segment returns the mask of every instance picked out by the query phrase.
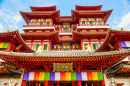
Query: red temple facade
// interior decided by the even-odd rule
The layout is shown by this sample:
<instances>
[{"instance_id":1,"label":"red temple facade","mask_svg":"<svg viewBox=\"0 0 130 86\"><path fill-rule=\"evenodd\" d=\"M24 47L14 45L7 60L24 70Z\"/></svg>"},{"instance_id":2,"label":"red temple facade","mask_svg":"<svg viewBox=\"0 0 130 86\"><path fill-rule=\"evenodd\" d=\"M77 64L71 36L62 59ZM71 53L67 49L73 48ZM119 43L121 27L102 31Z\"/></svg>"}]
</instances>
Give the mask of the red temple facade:
<instances>
[{"instance_id":1,"label":"red temple facade","mask_svg":"<svg viewBox=\"0 0 130 86\"><path fill-rule=\"evenodd\" d=\"M130 41L130 32L122 30L120 31L110 29L110 25L106 23L113 10L109 10L101 11L102 5L96 6L80 6L76 5L75 10L71 10L71 16L60 16L60 10L56 10L56 6L44 7L30 7L33 12L24 12L20 11L21 14L27 24L28 25L23 25L23 31L26 33L20 33L16 30L17 31L7 31L3 33L0 33L0 58L18 68L23 68L24 72L21 86L106 86L105 83L103 71L111 66L112 66L121 61L125 58L130 55L129 45L125 47L123 44Z\"/></svg>"}]
</instances>

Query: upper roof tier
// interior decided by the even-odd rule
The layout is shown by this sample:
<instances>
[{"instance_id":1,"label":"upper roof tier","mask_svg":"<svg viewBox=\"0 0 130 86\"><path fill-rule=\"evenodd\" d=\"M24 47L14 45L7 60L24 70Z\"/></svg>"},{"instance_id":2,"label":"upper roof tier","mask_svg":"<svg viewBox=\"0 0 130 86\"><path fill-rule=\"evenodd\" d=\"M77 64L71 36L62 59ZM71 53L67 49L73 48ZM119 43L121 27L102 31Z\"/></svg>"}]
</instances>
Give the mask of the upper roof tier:
<instances>
[{"instance_id":1,"label":"upper roof tier","mask_svg":"<svg viewBox=\"0 0 130 86\"><path fill-rule=\"evenodd\" d=\"M36 7L30 6L31 10L34 11L56 11L56 6L52 6L44 7Z\"/></svg>"},{"instance_id":2,"label":"upper roof tier","mask_svg":"<svg viewBox=\"0 0 130 86\"><path fill-rule=\"evenodd\" d=\"M62 23L76 24L78 23L80 18L102 18L105 23L106 23L106 22L108 19L113 10L111 10L101 11L101 9L102 5L94 6L80 6L76 5L75 8L76 6L76 10L71 10L71 16L60 16L60 10L56 10L56 6L44 7L34 7L30 6L30 7L32 11L33 12L24 12L20 11L20 12L22 16L28 25L29 21L29 20L34 19L45 19L49 18L53 19L53 23L56 24L64 24Z\"/></svg>"},{"instance_id":3,"label":"upper roof tier","mask_svg":"<svg viewBox=\"0 0 130 86\"><path fill-rule=\"evenodd\" d=\"M75 9L78 10L101 10L102 6L103 5L91 6L83 6L75 5Z\"/></svg>"}]
</instances>

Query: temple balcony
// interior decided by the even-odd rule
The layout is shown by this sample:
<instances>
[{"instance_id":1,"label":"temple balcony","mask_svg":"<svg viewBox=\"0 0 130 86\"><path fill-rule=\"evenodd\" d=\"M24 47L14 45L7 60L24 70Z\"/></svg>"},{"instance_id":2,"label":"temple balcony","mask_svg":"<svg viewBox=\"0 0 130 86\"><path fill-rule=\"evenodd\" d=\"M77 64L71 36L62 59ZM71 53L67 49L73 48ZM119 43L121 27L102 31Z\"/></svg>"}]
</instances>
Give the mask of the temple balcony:
<instances>
[{"instance_id":1,"label":"temple balcony","mask_svg":"<svg viewBox=\"0 0 130 86\"><path fill-rule=\"evenodd\" d=\"M59 35L68 35L66 34L71 35L72 35L73 28L71 27L69 28L60 28L59 31Z\"/></svg>"},{"instance_id":2,"label":"temple balcony","mask_svg":"<svg viewBox=\"0 0 130 86\"><path fill-rule=\"evenodd\" d=\"M110 25L108 24L79 24L78 23L77 28L110 28Z\"/></svg>"},{"instance_id":3,"label":"temple balcony","mask_svg":"<svg viewBox=\"0 0 130 86\"><path fill-rule=\"evenodd\" d=\"M23 25L23 28L21 29L54 29L56 27L53 25Z\"/></svg>"}]
</instances>

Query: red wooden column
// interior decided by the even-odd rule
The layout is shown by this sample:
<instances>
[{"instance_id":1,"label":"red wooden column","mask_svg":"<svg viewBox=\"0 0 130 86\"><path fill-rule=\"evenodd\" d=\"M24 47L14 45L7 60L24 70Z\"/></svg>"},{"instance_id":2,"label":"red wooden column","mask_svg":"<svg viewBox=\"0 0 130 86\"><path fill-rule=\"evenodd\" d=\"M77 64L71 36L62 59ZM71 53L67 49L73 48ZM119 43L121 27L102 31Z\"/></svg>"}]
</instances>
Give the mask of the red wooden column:
<instances>
[{"instance_id":1,"label":"red wooden column","mask_svg":"<svg viewBox=\"0 0 130 86\"><path fill-rule=\"evenodd\" d=\"M22 82L21 86L26 86L26 81L22 81Z\"/></svg>"},{"instance_id":2,"label":"red wooden column","mask_svg":"<svg viewBox=\"0 0 130 86\"><path fill-rule=\"evenodd\" d=\"M89 39L89 45L91 48L92 51L91 40L91 39Z\"/></svg>"},{"instance_id":3,"label":"red wooden column","mask_svg":"<svg viewBox=\"0 0 130 86\"><path fill-rule=\"evenodd\" d=\"M44 86L48 86L48 81L45 81L44 84Z\"/></svg>"},{"instance_id":4,"label":"red wooden column","mask_svg":"<svg viewBox=\"0 0 130 86\"><path fill-rule=\"evenodd\" d=\"M85 49L83 47L83 41L81 39L81 50Z\"/></svg>"},{"instance_id":5,"label":"red wooden column","mask_svg":"<svg viewBox=\"0 0 130 86\"><path fill-rule=\"evenodd\" d=\"M101 47L101 38L99 38L99 44Z\"/></svg>"},{"instance_id":6,"label":"red wooden column","mask_svg":"<svg viewBox=\"0 0 130 86\"><path fill-rule=\"evenodd\" d=\"M30 85L28 86L33 86L33 81L30 81Z\"/></svg>"},{"instance_id":7,"label":"red wooden column","mask_svg":"<svg viewBox=\"0 0 130 86\"><path fill-rule=\"evenodd\" d=\"M104 75L103 77L103 81L101 81L101 86L105 86ZM102 73L103 75L103 72L104 71L100 70Z\"/></svg>"},{"instance_id":8,"label":"red wooden column","mask_svg":"<svg viewBox=\"0 0 130 86\"><path fill-rule=\"evenodd\" d=\"M57 86L61 86L59 84L59 80L57 83Z\"/></svg>"},{"instance_id":9,"label":"red wooden column","mask_svg":"<svg viewBox=\"0 0 130 86\"><path fill-rule=\"evenodd\" d=\"M72 81L72 86L74 86L74 81Z\"/></svg>"},{"instance_id":10,"label":"red wooden column","mask_svg":"<svg viewBox=\"0 0 130 86\"><path fill-rule=\"evenodd\" d=\"M77 81L77 86L82 86L82 81Z\"/></svg>"},{"instance_id":11,"label":"red wooden column","mask_svg":"<svg viewBox=\"0 0 130 86\"><path fill-rule=\"evenodd\" d=\"M98 81L94 81L94 86L98 86Z\"/></svg>"}]
</instances>

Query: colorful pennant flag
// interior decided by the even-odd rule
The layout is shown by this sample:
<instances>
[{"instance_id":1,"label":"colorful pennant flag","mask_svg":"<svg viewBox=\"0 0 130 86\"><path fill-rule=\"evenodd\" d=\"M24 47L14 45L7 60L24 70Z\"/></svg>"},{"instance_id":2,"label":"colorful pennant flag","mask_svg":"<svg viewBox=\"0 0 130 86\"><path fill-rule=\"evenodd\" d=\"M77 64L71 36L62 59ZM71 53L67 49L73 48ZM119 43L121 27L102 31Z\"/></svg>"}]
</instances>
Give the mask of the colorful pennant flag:
<instances>
[{"instance_id":1,"label":"colorful pennant flag","mask_svg":"<svg viewBox=\"0 0 130 86\"><path fill-rule=\"evenodd\" d=\"M35 19L31 19L30 22L37 22L37 20Z\"/></svg>"},{"instance_id":2,"label":"colorful pennant flag","mask_svg":"<svg viewBox=\"0 0 130 86\"><path fill-rule=\"evenodd\" d=\"M50 81L85 81L89 80L94 81L102 81L103 79L103 77L102 72L25 72L24 75L23 80L35 80Z\"/></svg>"},{"instance_id":3,"label":"colorful pennant flag","mask_svg":"<svg viewBox=\"0 0 130 86\"><path fill-rule=\"evenodd\" d=\"M44 19L38 19L37 22L44 22Z\"/></svg>"},{"instance_id":4,"label":"colorful pennant flag","mask_svg":"<svg viewBox=\"0 0 130 86\"><path fill-rule=\"evenodd\" d=\"M8 48L9 42L3 42L1 43L0 44L0 48Z\"/></svg>"},{"instance_id":5,"label":"colorful pennant flag","mask_svg":"<svg viewBox=\"0 0 130 86\"><path fill-rule=\"evenodd\" d=\"M69 28L73 26L71 25L57 25L54 27L59 28Z\"/></svg>"},{"instance_id":6,"label":"colorful pennant flag","mask_svg":"<svg viewBox=\"0 0 130 86\"><path fill-rule=\"evenodd\" d=\"M82 47L78 46L52 46L52 49L80 49Z\"/></svg>"},{"instance_id":7,"label":"colorful pennant flag","mask_svg":"<svg viewBox=\"0 0 130 86\"><path fill-rule=\"evenodd\" d=\"M130 41L120 41L121 47L130 47Z\"/></svg>"},{"instance_id":8,"label":"colorful pennant flag","mask_svg":"<svg viewBox=\"0 0 130 86\"><path fill-rule=\"evenodd\" d=\"M97 19L91 18L87 18L89 19L80 19L80 21L103 21L103 19L101 18L95 18Z\"/></svg>"}]
</instances>

